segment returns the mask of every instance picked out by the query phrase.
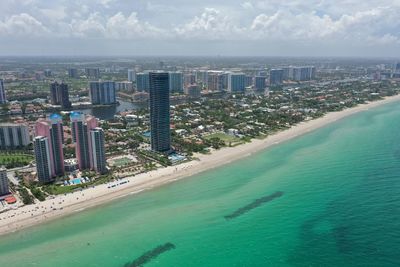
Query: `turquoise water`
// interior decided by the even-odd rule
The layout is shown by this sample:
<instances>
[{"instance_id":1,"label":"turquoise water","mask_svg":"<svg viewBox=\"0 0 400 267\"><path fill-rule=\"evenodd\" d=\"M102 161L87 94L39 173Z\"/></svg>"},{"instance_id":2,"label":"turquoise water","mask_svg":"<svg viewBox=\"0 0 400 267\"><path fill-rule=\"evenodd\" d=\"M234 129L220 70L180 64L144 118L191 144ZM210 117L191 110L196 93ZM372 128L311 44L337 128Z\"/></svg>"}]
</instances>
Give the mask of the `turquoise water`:
<instances>
[{"instance_id":1,"label":"turquoise water","mask_svg":"<svg viewBox=\"0 0 400 267\"><path fill-rule=\"evenodd\" d=\"M223 167L147 192L70 216L66 218L0 238L0 266L124 266L148 252L165 250L159 254L155 253L145 266L400 266L400 107L398 102L352 116L322 129ZM233 218L225 218L231 214L240 214Z\"/></svg>"},{"instance_id":2,"label":"turquoise water","mask_svg":"<svg viewBox=\"0 0 400 267\"><path fill-rule=\"evenodd\" d=\"M80 184L82 183L81 178L74 178L76 179L72 179L70 182L75 185Z\"/></svg>"}]
</instances>

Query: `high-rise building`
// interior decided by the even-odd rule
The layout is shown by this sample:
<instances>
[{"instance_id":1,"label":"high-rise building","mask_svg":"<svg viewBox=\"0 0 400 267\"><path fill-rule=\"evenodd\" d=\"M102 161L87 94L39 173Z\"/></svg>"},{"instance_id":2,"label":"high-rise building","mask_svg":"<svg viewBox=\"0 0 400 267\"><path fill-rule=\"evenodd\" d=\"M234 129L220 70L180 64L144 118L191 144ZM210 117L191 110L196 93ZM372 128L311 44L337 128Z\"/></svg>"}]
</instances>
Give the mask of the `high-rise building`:
<instances>
[{"instance_id":1,"label":"high-rise building","mask_svg":"<svg viewBox=\"0 0 400 267\"><path fill-rule=\"evenodd\" d=\"M92 163L91 165L92 169L101 174L103 174L107 171L106 166L105 150L104 137L104 133L102 128L96 127L90 131L91 146L92 152L91 150L92 158Z\"/></svg>"},{"instance_id":2,"label":"high-rise building","mask_svg":"<svg viewBox=\"0 0 400 267\"><path fill-rule=\"evenodd\" d=\"M126 91L133 91L133 86L132 82L126 81L122 81L124 82L117 82L115 83L116 89L117 91L121 90Z\"/></svg>"},{"instance_id":3,"label":"high-rise building","mask_svg":"<svg viewBox=\"0 0 400 267\"><path fill-rule=\"evenodd\" d=\"M283 72L283 80L293 80L293 68L291 67L284 67L282 68Z\"/></svg>"},{"instance_id":4,"label":"high-rise building","mask_svg":"<svg viewBox=\"0 0 400 267\"><path fill-rule=\"evenodd\" d=\"M184 75L184 87L187 87L193 84L196 84L196 76L194 74L190 73Z\"/></svg>"},{"instance_id":5,"label":"high-rise building","mask_svg":"<svg viewBox=\"0 0 400 267\"><path fill-rule=\"evenodd\" d=\"M9 188L9 183L7 174L7 170L3 167L0 167L0 196L2 196L6 195L10 193Z\"/></svg>"},{"instance_id":6,"label":"high-rise building","mask_svg":"<svg viewBox=\"0 0 400 267\"><path fill-rule=\"evenodd\" d=\"M85 68L85 73L88 78L91 78L96 80L100 78L100 72L99 68Z\"/></svg>"},{"instance_id":7,"label":"high-rise building","mask_svg":"<svg viewBox=\"0 0 400 267\"><path fill-rule=\"evenodd\" d=\"M251 76L246 75L245 78L245 87L248 87L253 85L253 77Z\"/></svg>"},{"instance_id":8,"label":"high-rise building","mask_svg":"<svg viewBox=\"0 0 400 267\"><path fill-rule=\"evenodd\" d=\"M89 92L91 100L92 105L106 105L115 104L116 102L116 89L115 82L111 81L92 81L89 85L90 89Z\"/></svg>"},{"instance_id":9,"label":"high-rise building","mask_svg":"<svg viewBox=\"0 0 400 267\"><path fill-rule=\"evenodd\" d=\"M72 107L71 103L69 99L69 94L68 85L62 82L63 83L59 83L56 81L50 84L50 96L51 104L54 105L60 105L64 109L68 109Z\"/></svg>"},{"instance_id":10,"label":"high-rise building","mask_svg":"<svg viewBox=\"0 0 400 267\"><path fill-rule=\"evenodd\" d=\"M51 154L49 144L49 140L47 137L41 136L36 136L34 139L34 148L36 163L37 175L40 183L46 184L54 181L54 176L52 172L52 160L50 156Z\"/></svg>"},{"instance_id":11,"label":"high-rise building","mask_svg":"<svg viewBox=\"0 0 400 267\"><path fill-rule=\"evenodd\" d=\"M97 127L97 119L92 116L86 116L79 112L71 112L70 116L71 122L71 126L72 136L75 143L75 151L76 157L78 161L78 165L80 170L90 169L94 169L93 154L93 145L91 135L91 131Z\"/></svg>"},{"instance_id":12,"label":"high-rise building","mask_svg":"<svg viewBox=\"0 0 400 267\"><path fill-rule=\"evenodd\" d=\"M270 71L270 75L269 84L272 86L279 86L283 84L284 70L282 69L271 69Z\"/></svg>"},{"instance_id":13,"label":"high-rise building","mask_svg":"<svg viewBox=\"0 0 400 267\"><path fill-rule=\"evenodd\" d=\"M58 114L51 114L48 120L41 119L36 122L35 129L36 136L41 136L47 138L49 151L51 177L59 176L64 174L64 166L63 143L63 132L62 117Z\"/></svg>"},{"instance_id":14,"label":"high-rise building","mask_svg":"<svg viewBox=\"0 0 400 267\"><path fill-rule=\"evenodd\" d=\"M209 71L207 75L208 79L207 86L208 90L213 91L222 91L224 88L225 90L225 79L224 72L220 71Z\"/></svg>"},{"instance_id":15,"label":"high-rise building","mask_svg":"<svg viewBox=\"0 0 400 267\"><path fill-rule=\"evenodd\" d=\"M169 93L169 74L166 72L149 72L150 82L150 115L151 137L151 146L152 150L159 152L167 152L171 150L170 143L170 116Z\"/></svg>"},{"instance_id":16,"label":"high-rise building","mask_svg":"<svg viewBox=\"0 0 400 267\"><path fill-rule=\"evenodd\" d=\"M50 84L50 103L53 105L59 105L59 101L58 92L59 87L57 82L54 82Z\"/></svg>"},{"instance_id":17,"label":"high-rise building","mask_svg":"<svg viewBox=\"0 0 400 267\"><path fill-rule=\"evenodd\" d=\"M169 72L169 84L170 92L173 93L182 93L183 91L183 76L181 72Z\"/></svg>"},{"instance_id":18,"label":"high-rise building","mask_svg":"<svg viewBox=\"0 0 400 267\"><path fill-rule=\"evenodd\" d=\"M0 123L0 149L15 149L24 147L30 145L30 140L28 125L10 123Z\"/></svg>"},{"instance_id":19,"label":"high-rise building","mask_svg":"<svg viewBox=\"0 0 400 267\"><path fill-rule=\"evenodd\" d=\"M7 101L5 91L4 83L3 79L0 79L0 104L5 104Z\"/></svg>"},{"instance_id":20,"label":"high-rise building","mask_svg":"<svg viewBox=\"0 0 400 267\"><path fill-rule=\"evenodd\" d=\"M192 84L188 86L187 86L185 90L185 93L191 98L200 98L201 96L201 91L200 87L196 84Z\"/></svg>"},{"instance_id":21,"label":"high-rise building","mask_svg":"<svg viewBox=\"0 0 400 267\"><path fill-rule=\"evenodd\" d=\"M244 93L245 91L245 75L242 73L229 73L228 76L228 91L232 93Z\"/></svg>"},{"instance_id":22,"label":"high-rise building","mask_svg":"<svg viewBox=\"0 0 400 267\"><path fill-rule=\"evenodd\" d=\"M128 77L127 77L129 82L131 82L135 81L135 71L132 69L128 69Z\"/></svg>"},{"instance_id":23,"label":"high-rise building","mask_svg":"<svg viewBox=\"0 0 400 267\"><path fill-rule=\"evenodd\" d=\"M150 88L149 81L149 73L136 73L136 83L137 91L140 92L149 92L149 86Z\"/></svg>"},{"instance_id":24,"label":"high-rise building","mask_svg":"<svg viewBox=\"0 0 400 267\"><path fill-rule=\"evenodd\" d=\"M295 81L305 81L314 80L315 78L316 68L312 66L305 66L301 67L293 67L292 70L292 74L293 72L291 79Z\"/></svg>"},{"instance_id":25,"label":"high-rise building","mask_svg":"<svg viewBox=\"0 0 400 267\"><path fill-rule=\"evenodd\" d=\"M203 85L207 85L208 81L208 71L206 70L201 70L196 72L196 82L202 83Z\"/></svg>"},{"instance_id":26,"label":"high-rise building","mask_svg":"<svg viewBox=\"0 0 400 267\"><path fill-rule=\"evenodd\" d=\"M264 90L266 87L266 82L265 84L266 78L267 77L261 76L256 76L254 80L254 86L256 90Z\"/></svg>"},{"instance_id":27,"label":"high-rise building","mask_svg":"<svg viewBox=\"0 0 400 267\"><path fill-rule=\"evenodd\" d=\"M45 77L51 77L52 75L52 71L50 69L46 69L45 71L44 69L44 73Z\"/></svg>"},{"instance_id":28,"label":"high-rise building","mask_svg":"<svg viewBox=\"0 0 400 267\"><path fill-rule=\"evenodd\" d=\"M79 77L78 69L74 68L69 68L68 70L68 74L69 78L78 79Z\"/></svg>"}]
</instances>

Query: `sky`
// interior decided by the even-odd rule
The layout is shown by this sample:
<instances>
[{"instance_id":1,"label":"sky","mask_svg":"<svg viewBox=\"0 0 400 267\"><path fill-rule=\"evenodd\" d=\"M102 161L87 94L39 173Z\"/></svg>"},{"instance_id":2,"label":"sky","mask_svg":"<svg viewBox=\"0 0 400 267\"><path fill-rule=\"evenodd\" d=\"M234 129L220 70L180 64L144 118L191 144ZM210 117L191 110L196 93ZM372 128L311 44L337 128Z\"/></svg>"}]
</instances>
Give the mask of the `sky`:
<instances>
[{"instance_id":1,"label":"sky","mask_svg":"<svg viewBox=\"0 0 400 267\"><path fill-rule=\"evenodd\" d=\"M63 55L79 56L84 55L95 56L106 55L147 56L151 55L214 56L343 56L368 57L391 57L400 58L400 0L381 0L377 1L365 0L294 0L290 1L280 0L168 0L5 0L0 0L0 55L11 55L15 56L30 55L46 56Z\"/></svg>"}]
</instances>

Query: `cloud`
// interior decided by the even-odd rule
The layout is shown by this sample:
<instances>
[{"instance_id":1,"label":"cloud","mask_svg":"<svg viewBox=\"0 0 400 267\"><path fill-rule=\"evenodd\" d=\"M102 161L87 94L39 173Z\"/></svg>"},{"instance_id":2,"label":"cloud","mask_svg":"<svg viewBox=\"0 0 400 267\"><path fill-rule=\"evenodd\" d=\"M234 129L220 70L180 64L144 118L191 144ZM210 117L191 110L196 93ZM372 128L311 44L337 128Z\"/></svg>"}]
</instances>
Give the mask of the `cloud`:
<instances>
[{"instance_id":1,"label":"cloud","mask_svg":"<svg viewBox=\"0 0 400 267\"><path fill-rule=\"evenodd\" d=\"M286 46L296 47L300 43L315 47L324 45L341 49L347 45L357 46L400 47L400 21L397 16L400 12L400 0L380 0L378 4L369 1L349 0L344 1L316 0L303 1L297 0L290 1L272 0L232 0L228 2L220 0L204 0L200 2L189 2L182 0L172 0L167 4L162 0L140 1L106 0L84 0L74 1L56 0L50 1L28 0L8 0L0 2L0 38L27 41L42 38L50 38L61 45L67 38L76 39L90 43L93 39L113 42L118 40L128 42L137 40L151 42L158 41L166 43L200 42L213 45L213 41L224 41L228 43L243 43L244 50L252 44L273 45L282 44Z\"/></svg>"},{"instance_id":2,"label":"cloud","mask_svg":"<svg viewBox=\"0 0 400 267\"><path fill-rule=\"evenodd\" d=\"M10 35L18 37L37 36L42 36L51 32L39 21L30 15L25 13L22 13L18 15L13 15L4 21L0 21L0 36L5 36Z\"/></svg>"},{"instance_id":3,"label":"cloud","mask_svg":"<svg viewBox=\"0 0 400 267\"><path fill-rule=\"evenodd\" d=\"M256 38L266 38L280 40L300 40L319 41L324 40L347 41L354 41L361 42L368 41L372 42L376 40L378 44L392 41L396 42L399 37L400 32L397 31L397 37L395 32L400 26L396 16L400 10L395 10L385 7L378 7L366 11L356 12L352 14L345 14L336 19L328 15L319 16L315 12L295 14L287 11L279 11L271 15L261 14L256 17L249 28L255 33ZM393 28L393 34L387 31Z\"/></svg>"},{"instance_id":4,"label":"cloud","mask_svg":"<svg viewBox=\"0 0 400 267\"><path fill-rule=\"evenodd\" d=\"M237 35L243 30L237 25L235 25L234 21L226 15L225 15L220 11L214 8L205 8L203 13L199 16L195 16L191 21L179 27L175 27L175 32L179 37L188 38L200 38L208 40L223 39L234 39L238 37Z\"/></svg>"}]
</instances>

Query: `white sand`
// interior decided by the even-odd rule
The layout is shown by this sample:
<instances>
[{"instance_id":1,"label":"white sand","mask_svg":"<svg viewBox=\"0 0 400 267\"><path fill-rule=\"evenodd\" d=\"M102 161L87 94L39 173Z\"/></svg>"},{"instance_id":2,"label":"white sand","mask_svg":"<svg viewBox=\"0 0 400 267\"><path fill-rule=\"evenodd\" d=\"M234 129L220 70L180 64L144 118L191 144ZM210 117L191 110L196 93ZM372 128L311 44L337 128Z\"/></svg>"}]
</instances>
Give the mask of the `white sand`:
<instances>
[{"instance_id":1,"label":"white sand","mask_svg":"<svg viewBox=\"0 0 400 267\"><path fill-rule=\"evenodd\" d=\"M83 211L88 208L126 196L134 194L166 184L231 162L250 155L254 153L304 134L338 120L361 111L395 101L400 101L400 94L383 100L374 102L337 112L330 113L321 118L301 123L289 129L270 136L262 140L255 139L250 143L233 147L224 148L213 152L209 155L198 155L199 160L197 160L175 166L160 169L111 183L116 184L126 180L130 182L112 188L108 188L109 184L100 185L93 188L86 189L82 191L60 196L32 205L23 206L15 210L8 211L0 214L0 235L12 232L34 225L77 212Z\"/></svg>"}]
</instances>

